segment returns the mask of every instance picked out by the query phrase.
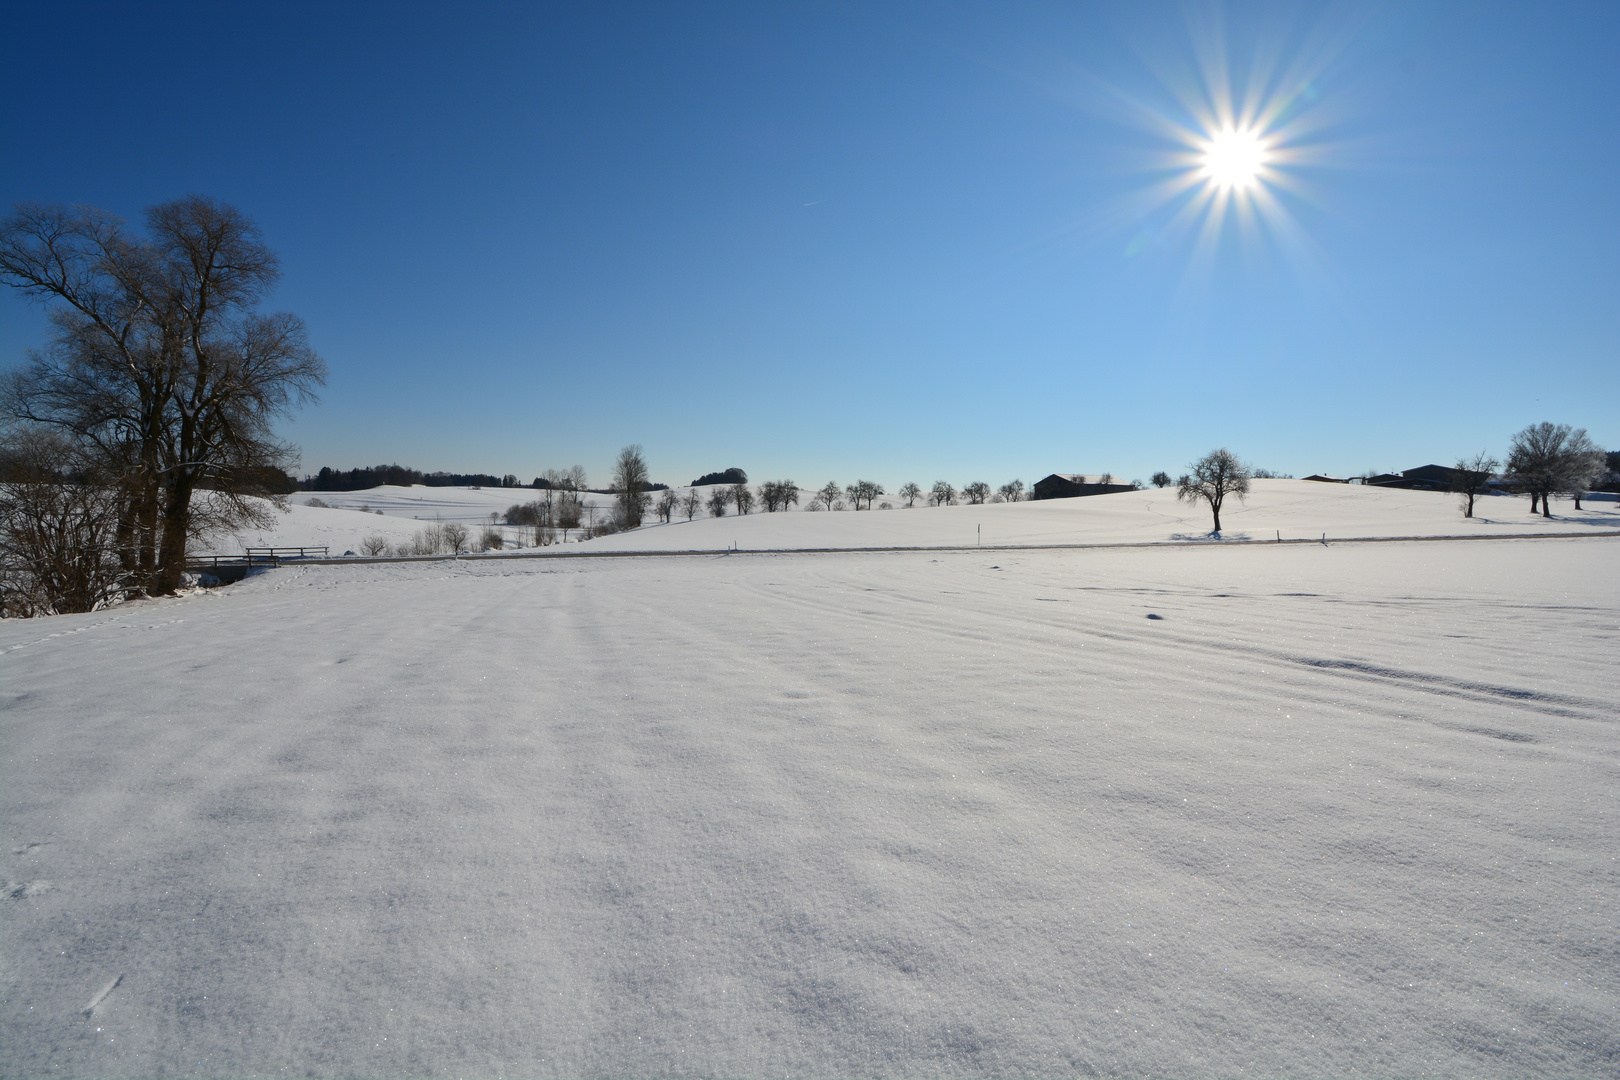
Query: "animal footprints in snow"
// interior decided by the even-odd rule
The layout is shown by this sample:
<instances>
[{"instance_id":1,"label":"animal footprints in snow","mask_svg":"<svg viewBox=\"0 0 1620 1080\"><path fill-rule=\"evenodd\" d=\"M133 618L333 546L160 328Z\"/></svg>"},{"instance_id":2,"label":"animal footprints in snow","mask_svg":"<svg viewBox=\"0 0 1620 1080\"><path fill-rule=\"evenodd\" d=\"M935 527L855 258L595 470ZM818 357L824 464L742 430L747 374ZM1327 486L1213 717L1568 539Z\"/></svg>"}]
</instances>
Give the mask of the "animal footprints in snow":
<instances>
[{"instance_id":1,"label":"animal footprints in snow","mask_svg":"<svg viewBox=\"0 0 1620 1080\"><path fill-rule=\"evenodd\" d=\"M43 880L21 883L7 880L4 885L4 894L7 899L18 900L32 899L48 891L53 887L51 882Z\"/></svg>"}]
</instances>

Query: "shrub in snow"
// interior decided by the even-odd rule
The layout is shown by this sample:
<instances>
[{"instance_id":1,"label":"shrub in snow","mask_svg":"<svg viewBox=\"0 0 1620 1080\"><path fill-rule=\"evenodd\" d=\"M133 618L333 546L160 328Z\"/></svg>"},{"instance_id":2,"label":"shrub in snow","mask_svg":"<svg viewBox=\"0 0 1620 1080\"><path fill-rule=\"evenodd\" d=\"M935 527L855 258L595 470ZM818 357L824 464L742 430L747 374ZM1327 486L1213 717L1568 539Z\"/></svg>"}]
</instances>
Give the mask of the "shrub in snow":
<instances>
[{"instance_id":1,"label":"shrub in snow","mask_svg":"<svg viewBox=\"0 0 1620 1080\"><path fill-rule=\"evenodd\" d=\"M561 492L556 508L555 524L563 530L563 538L566 542L568 530L578 528L584 515L584 510L579 491L575 489L569 489Z\"/></svg>"},{"instance_id":2,"label":"shrub in snow","mask_svg":"<svg viewBox=\"0 0 1620 1080\"><path fill-rule=\"evenodd\" d=\"M14 465L7 473L11 483L0 484L0 617L12 618L89 612L126 596L130 582L117 557L117 525L123 503L113 487L60 483L48 473L27 473Z\"/></svg>"},{"instance_id":3,"label":"shrub in snow","mask_svg":"<svg viewBox=\"0 0 1620 1080\"><path fill-rule=\"evenodd\" d=\"M435 523L423 527L417 531L407 545L401 545L402 554L418 556L428 556L440 554L445 542L442 525Z\"/></svg>"}]
</instances>

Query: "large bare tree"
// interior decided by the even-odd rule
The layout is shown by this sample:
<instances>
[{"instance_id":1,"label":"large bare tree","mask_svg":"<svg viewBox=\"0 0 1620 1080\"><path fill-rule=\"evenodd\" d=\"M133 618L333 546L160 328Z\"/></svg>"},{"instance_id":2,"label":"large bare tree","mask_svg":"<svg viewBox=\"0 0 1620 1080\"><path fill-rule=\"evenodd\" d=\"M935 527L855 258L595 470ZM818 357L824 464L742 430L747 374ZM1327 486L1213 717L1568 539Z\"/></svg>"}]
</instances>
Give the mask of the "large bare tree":
<instances>
[{"instance_id":1,"label":"large bare tree","mask_svg":"<svg viewBox=\"0 0 1620 1080\"><path fill-rule=\"evenodd\" d=\"M1532 496L1531 512L1535 514L1538 500L1542 516L1550 518L1550 497L1554 494L1573 494L1578 499L1605 470L1604 454L1591 440L1584 429L1572 429L1569 425L1542 422L1528 426L1513 437L1508 457L1507 470L1514 485Z\"/></svg>"},{"instance_id":2,"label":"large bare tree","mask_svg":"<svg viewBox=\"0 0 1620 1080\"><path fill-rule=\"evenodd\" d=\"M274 437L273 422L313 398L327 370L309 345L303 321L287 313L264 314L257 307L279 277L277 257L263 242L257 226L234 207L200 196L190 196L148 209L145 237L133 235L118 218L91 208L28 204L17 207L0 227L0 278L51 308L52 338L5 386L4 407L13 418L54 428L92 452L123 498L116 539L125 570L151 594L171 593L180 583L188 542L206 530L262 519L264 508L255 495L277 502L293 448Z\"/></svg>"},{"instance_id":3,"label":"large bare tree","mask_svg":"<svg viewBox=\"0 0 1620 1080\"><path fill-rule=\"evenodd\" d=\"M650 477L649 470L641 444L632 444L621 449L615 464L612 482L615 494L618 523L621 527L627 529L639 527L651 502L651 496L647 489Z\"/></svg>"},{"instance_id":4,"label":"large bare tree","mask_svg":"<svg viewBox=\"0 0 1620 1080\"><path fill-rule=\"evenodd\" d=\"M1191 465L1192 471L1179 479L1177 489L1178 499L1194 502L1203 501L1209 505L1213 516L1213 533L1221 533L1220 511L1226 498L1234 495L1241 501L1248 492L1251 473L1248 467L1228 450L1223 448L1212 451Z\"/></svg>"}]
</instances>

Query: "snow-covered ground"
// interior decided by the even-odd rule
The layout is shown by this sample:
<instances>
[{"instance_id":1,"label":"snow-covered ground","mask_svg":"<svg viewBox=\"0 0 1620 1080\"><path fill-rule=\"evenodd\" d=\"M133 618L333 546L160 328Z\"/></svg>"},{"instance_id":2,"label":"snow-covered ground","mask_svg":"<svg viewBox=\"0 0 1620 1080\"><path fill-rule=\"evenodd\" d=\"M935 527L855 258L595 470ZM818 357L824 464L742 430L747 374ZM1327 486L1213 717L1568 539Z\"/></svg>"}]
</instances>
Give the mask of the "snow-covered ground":
<instances>
[{"instance_id":1,"label":"snow-covered ground","mask_svg":"<svg viewBox=\"0 0 1620 1080\"><path fill-rule=\"evenodd\" d=\"M1181 502L1167 489L1051 501L869 511L756 513L661 523L653 517L640 529L587 541L593 551L623 551L904 547L1149 543L1206 539L1212 524L1207 508ZM1434 536L1564 532L1572 535L1620 529L1620 503L1600 495L1576 512L1568 500L1557 500L1552 520L1530 515L1527 497L1489 496L1477 500L1475 519L1463 519L1455 495L1286 480L1260 480L1246 501L1228 501L1222 513L1225 540ZM247 546L329 546L332 555L359 550L366 535L383 535L397 544L434 519L476 525L540 494L528 489L385 487L350 493L298 493L277 529L215 538L212 551L237 554ZM600 514L610 512L611 496L590 495ZM338 509L306 506L315 497ZM364 506L383 514L358 512Z\"/></svg>"},{"instance_id":2,"label":"snow-covered ground","mask_svg":"<svg viewBox=\"0 0 1620 1080\"><path fill-rule=\"evenodd\" d=\"M285 567L221 590L81 616L1 623L5 911L0 926L0 1073L9 1076L251 1075L1614 1076L1620 1057L1617 949L1620 539L452 562ZM811 528L865 529L882 520L942 543L980 520L1020 536L1123 536L1168 508L1148 496L1111 517L1104 498L1035 506L788 516ZM1231 531L1317 525L1258 495ZM1412 512L1413 528L1493 528ZM1159 536L1198 529L1191 515L1152 522ZM782 528L763 515L714 527Z\"/></svg>"}]
</instances>

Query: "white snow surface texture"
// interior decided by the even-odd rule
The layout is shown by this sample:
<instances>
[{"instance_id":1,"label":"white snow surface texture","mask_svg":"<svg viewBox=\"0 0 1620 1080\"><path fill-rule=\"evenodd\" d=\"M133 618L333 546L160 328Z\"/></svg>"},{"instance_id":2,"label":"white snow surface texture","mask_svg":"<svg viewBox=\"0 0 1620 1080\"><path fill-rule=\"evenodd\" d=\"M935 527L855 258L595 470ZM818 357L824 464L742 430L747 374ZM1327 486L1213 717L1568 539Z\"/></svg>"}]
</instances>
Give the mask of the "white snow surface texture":
<instances>
[{"instance_id":1,"label":"white snow surface texture","mask_svg":"<svg viewBox=\"0 0 1620 1080\"><path fill-rule=\"evenodd\" d=\"M216 591L82 615L2 624L4 896L0 1069L6 1076L1401 1076L1594 1077L1620 1073L1620 965L1616 945L1620 540L1584 539L990 552L787 554L289 566Z\"/></svg>"}]
</instances>

